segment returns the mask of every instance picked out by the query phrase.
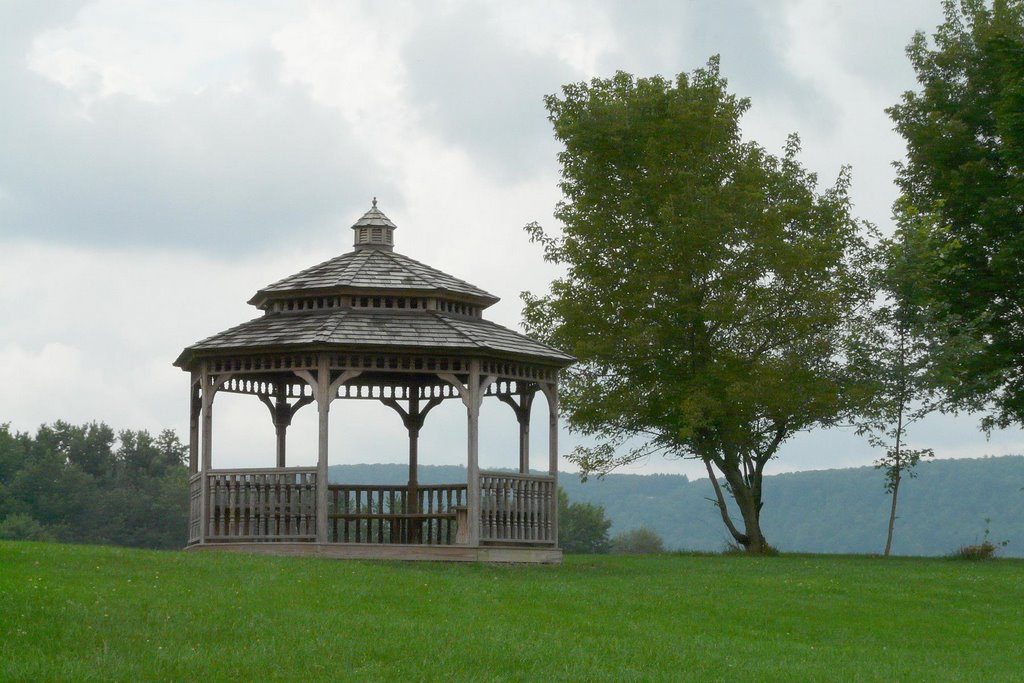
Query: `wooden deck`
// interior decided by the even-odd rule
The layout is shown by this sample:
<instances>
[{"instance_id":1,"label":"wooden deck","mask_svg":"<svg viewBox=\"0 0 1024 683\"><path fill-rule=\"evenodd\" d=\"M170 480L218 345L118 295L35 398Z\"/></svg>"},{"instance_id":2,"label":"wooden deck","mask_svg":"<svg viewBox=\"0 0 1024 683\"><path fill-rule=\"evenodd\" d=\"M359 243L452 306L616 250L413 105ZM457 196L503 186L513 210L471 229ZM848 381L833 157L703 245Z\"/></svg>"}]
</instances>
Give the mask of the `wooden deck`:
<instances>
[{"instance_id":1,"label":"wooden deck","mask_svg":"<svg viewBox=\"0 0 1024 683\"><path fill-rule=\"evenodd\" d=\"M475 547L458 546L346 543L242 542L231 542L188 546L187 550L198 551L235 552L254 554L286 556L308 556L341 559L419 561L557 564L562 561L562 551L558 548L486 546Z\"/></svg>"}]
</instances>

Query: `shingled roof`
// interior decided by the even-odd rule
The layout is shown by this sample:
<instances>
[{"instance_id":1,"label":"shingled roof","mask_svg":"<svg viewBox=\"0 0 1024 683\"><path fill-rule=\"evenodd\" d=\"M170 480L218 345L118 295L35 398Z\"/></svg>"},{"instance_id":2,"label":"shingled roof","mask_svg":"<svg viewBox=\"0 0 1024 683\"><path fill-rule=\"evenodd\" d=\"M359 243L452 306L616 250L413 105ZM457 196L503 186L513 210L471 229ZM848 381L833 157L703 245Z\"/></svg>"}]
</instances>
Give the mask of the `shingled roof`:
<instances>
[{"instance_id":1,"label":"shingled roof","mask_svg":"<svg viewBox=\"0 0 1024 683\"><path fill-rule=\"evenodd\" d=\"M495 304L499 298L471 284L396 252L379 249L357 249L306 269L263 288L256 293L248 303L261 308L270 299L298 294L370 292L413 294L447 294L485 306Z\"/></svg>"},{"instance_id":2,"label":"shingled roof","mask_svg":"<svg viewBox=\"0 0 1024 683\"><path fill-rule=\"evenodd\" d=\"M265 315L207 338L183 350L174 364L189 370L194 358L249 352L294 351L330 348L338 350L431 353L522 359L562 367L574 362L572 357L556 349L482 318L482 310L500 299L475 286L392 250L393 223L377 208L375 199L373 207L352 228L357 231L353 251L308 268L259 290L248 303L265 310ZM315 301L313 307L282 305L302 301ZM382 233L365 234L365 230L381 229Z\"/></svg>"},{"instance_id":3,"label":"shingled roof","mask_svg":"<svg viewBox=\"0 0 1024 683\"><path fill-rule=\"evenodd\" d=\"M431 311L360 310L343 308L305 313L270 313L205 339L187 348L176 361L176 365L187 366L194 354L212 351L258 351L330 347L344 350L403 351L483 354L503 357L543 359L563 366L573 361L572 357L544 344L489 321Z\"/></svg>"}]
</instances>

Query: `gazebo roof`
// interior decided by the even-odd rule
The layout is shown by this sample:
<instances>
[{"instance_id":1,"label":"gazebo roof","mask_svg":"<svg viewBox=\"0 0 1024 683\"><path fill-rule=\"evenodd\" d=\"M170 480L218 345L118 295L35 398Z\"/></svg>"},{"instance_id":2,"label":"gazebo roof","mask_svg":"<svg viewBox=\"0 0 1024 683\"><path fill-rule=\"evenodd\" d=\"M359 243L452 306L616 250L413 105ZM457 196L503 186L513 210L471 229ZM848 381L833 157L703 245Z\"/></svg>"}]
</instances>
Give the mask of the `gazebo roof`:
<instances>
[{"instance_id":1,"label":"gazebo roof","mask_svg":"<svg viewBox=\"0 0 1024 683\"><path fill-rule=\"evenodd\" d=\"M430 310L424 311L365 310L341 308L307 313L270 313L205 339L187 348L174 364L184 367L188 365L195 354L210 351L225 351L316 348L328 346L352 350L413 351L480 353L505 357L528 357L563 366L572 362L573 358L555 349L492 322Z\"/></svg>"},{"instance_id":2,"label":"gazebo roof","mask_svg":"<svg viewBox=\"0 0 1024 683\"><path fill-rule=\"evenodd\" d=\"M563 352L482 318L482 310L500 300L480 288L391 250L394 225L376 206L376 199L372 208L353 227L356 232L354 250L266 286L255 294L248 303L264 310L263 316L216 334L186 348L175 361L175 365L190 370L196 357L215 357L227 354L306 351L329 349L399 353L441 353L447 355L510 358L558 367L569 365L575 360ZM380 228L382 233L365 233Z\"/></svg>"},{"instance_id":3,"label":"gazebo roof","mask_svg":"<svg viewBox=\"0 0 1024 683\"><path fill-rule=\"evenodd\" d=\"M299 292L317 293L391 290L408 294L447 294L485 306L495 304L499 298L475 286L399 253L380 249L363 248L346 253L292 275L259 290L248 303L261 308L271 299L291 296Z\"/></svg>"}]
</instances>

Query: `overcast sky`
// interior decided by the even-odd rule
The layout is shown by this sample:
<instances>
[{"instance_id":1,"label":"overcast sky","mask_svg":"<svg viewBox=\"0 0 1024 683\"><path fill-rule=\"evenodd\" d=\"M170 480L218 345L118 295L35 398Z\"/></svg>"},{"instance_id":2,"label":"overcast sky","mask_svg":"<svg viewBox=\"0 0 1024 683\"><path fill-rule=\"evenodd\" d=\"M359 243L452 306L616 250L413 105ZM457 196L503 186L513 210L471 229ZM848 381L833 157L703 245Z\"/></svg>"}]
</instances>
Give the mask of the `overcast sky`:
<instances>
[{"instance_id":1,"label":"overcast sky","mask_svg":"<svg viewBox=\"0 0 1024 683\"><path fill-rule=\"evenodd\" d=\"M188 379L171 364L183 346L256 316L245 302L258 288L351 248L351 226L377 195L382 210L397 224L396 249L501 296L487 317L519 330L521 290L543 291L554 274L521 228L532 220L556 230L557 150L541 99L567 83L624 71L670 76L697 68L717 53L732 92L752 99L743 134L778 153L792 130L804 139L803 162L830 185L843 164L853 165L855 213L889 231L895 161L904 150L883 110L915 83L903 50L915 30L931 31L940 19L939 0L781 0L534 2L296 2L195 0L163 3L122 0L29 2L0 0L0 420L26 432L52 420L103 421L117 428L174 429L187 438ZM331 463L405 461L404 429L387 407L351 401L332 406ZM274 435L266 408L251 397L221 395L216 402L214 466L271 466ZM977 429L978 416L933 417L911 432L911 441L948 458L1024 452L1024 438L1017 429L985 439ZM868 465L877 455L845 429L798 436L784 446L772 472ZM422 464L465 464L465 409L451 402L432 413L421 436ZM481 465L516 466L516 422L507 406L484 402ZM289 432L293 465L316 462L315 410L304 409ZM653 458L633 471L703 473L702 465ZM546 466L543 409L534 418L534 467ZM563 453L576 441L564 433Z\"/></svg>"}]
</instances>

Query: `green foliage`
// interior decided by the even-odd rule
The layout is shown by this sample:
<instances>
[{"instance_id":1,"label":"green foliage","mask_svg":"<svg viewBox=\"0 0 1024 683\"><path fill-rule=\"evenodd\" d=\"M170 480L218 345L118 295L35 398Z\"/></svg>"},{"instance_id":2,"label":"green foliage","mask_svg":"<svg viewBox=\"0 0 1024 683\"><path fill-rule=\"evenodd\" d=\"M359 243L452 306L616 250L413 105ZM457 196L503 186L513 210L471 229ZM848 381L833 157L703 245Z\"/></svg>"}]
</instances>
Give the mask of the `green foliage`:
<instances>
[{"instance_id":1,"label":"green foliage","mask_svg":"<svg viewBox=\"0 0 1024 683\"><path fill-rule=\"evenodd\" d=\"M645 526L616 534L611 541L611 553L616 554L652 554L665 552L664 544L660 536L653 530Z\"/></svg>"},{"instance_id":2,"label":"green foliage","mask_svg":"<svg viewBox=\"0 0 1024 683\"><path fill-rule=\"evenodd\" d=\"M558 521L559 545L565 553L584 554L606 553L610 550L609 531L612 522L606 518L602 507L588 503L580 502L570 503L564 490L560 487L558 491Z\"/></svg>"},{"instance_id":3,"label":"green foliage","mask_svg":"<svg viewBox=\"0 0 1024 683\"><path fill-rule=\"evenodd\" d=\"M12 513L0 521L0 539L9 540L50 541L55 540L51 533L41 524L25 513Z\"/></svg>"},{"instance_id":4,"label":"green foliage","mask_svg":"<svg viewBox=\"0 0 1024 683\"><path fill-rule=\"evenodd\" d=\"M732 523L722 492L715 490L723 520L735 540L756 553L764 546L760 525L762 470L784 441L797 431L832 422L846 408L841 343L850 313L868 295L860 275L865 254L858 224L850 215L848 170L842 170L835 185L819 194L816 177L798 163L799 139L791 135L781 158L740 137L739 120L750 103L728 93L715 58L704 68L671 81L619 73L613 78L569 85L545 100L556 136L566 146L561 155L563 199L554 214L565 226L561 236L549 236L536 224L527 227L533 240L541 242L546 260L566 267L545 296L523 295L528 330L580 359L565 374L560 404L572 429L601 438L598 447L578 449L569 457L585 471L601 473L654 452L701 459L722 474L743 518L742 532ZM619 453L627 440L640 437L645 445Z\"/></svg>"},{"instance_id":5,"label":"green foliage","mask_svg":"<svg viewBox=\"0 0 1024 683\"><path fill-rule=\"evenodd\" d=\"M369 562L251 556L233 553L161 552L0 541L0 681L111 681L274 680L463 681L1014 681L1024 669L1024 639L1022 561L970 563L899 558L887 562L857 557L785 556L768 560L710 555L568 556L562 566L491 566L438 563Z\"/></svg>"},{"instance_id":6,"label":"green foliage","mask_svg":"<svg viewBox=\"0 0 1024 683\"><path fill-rule=\"evenodd\" d=\"M184 465L187 449L169 429L154 439L148 432L125 430L116 435L107 425L94 423L78 426L60 422L41 426L34 436L10 431L9 425L0 425L0 526L0 537L54 539L69 542L103 543L156 548L179 548L184 545L187 522L187 469Z\"/></svg>"},{"instance_id":7,"label":"green foliage","mask_svg":"<svg viewBox=\"0 0 1024 683\"><path fill-rule=\"evenodd\" d=\"M918 256L921 286L917 294L941 328L935 377L941 381L951 406L971 410L992 410L982 424L986 429L1024 422L1024 309L1020 284L1024 276L1024 232L1021 228L1024 187L1019 172L1024 166L1024 1L998 0L990 6L983 0L945 1L945 20L936 30L931 45L923 33L916 34L906 50L920 83L920 91L905 93L900 103L887 110L907 143L907 161L899 166L898 180L903 196L896 213L913 215L918 239L926 249ZM940 343L956 337L957 343Z\"/></svg>"}]
</instances>

